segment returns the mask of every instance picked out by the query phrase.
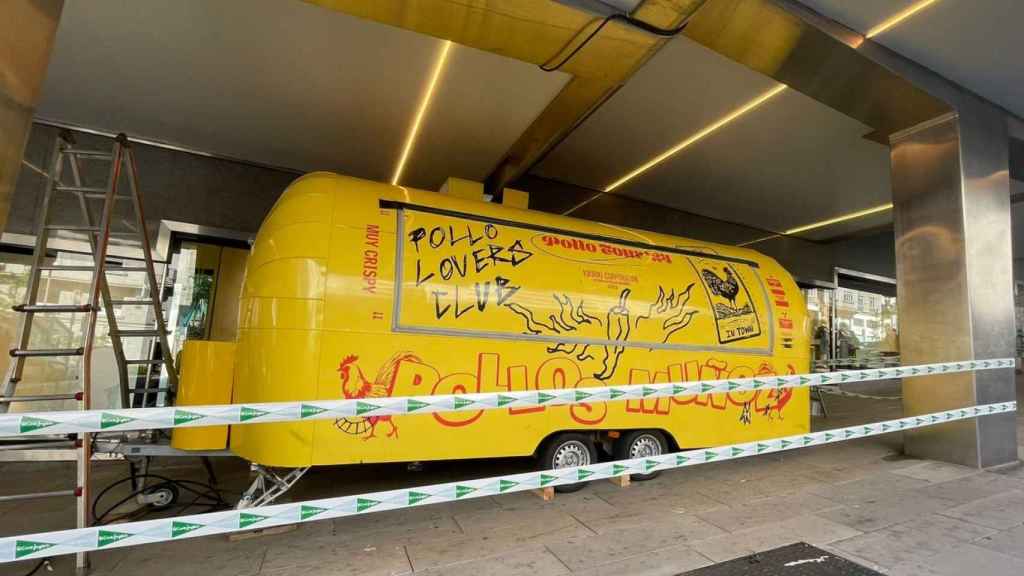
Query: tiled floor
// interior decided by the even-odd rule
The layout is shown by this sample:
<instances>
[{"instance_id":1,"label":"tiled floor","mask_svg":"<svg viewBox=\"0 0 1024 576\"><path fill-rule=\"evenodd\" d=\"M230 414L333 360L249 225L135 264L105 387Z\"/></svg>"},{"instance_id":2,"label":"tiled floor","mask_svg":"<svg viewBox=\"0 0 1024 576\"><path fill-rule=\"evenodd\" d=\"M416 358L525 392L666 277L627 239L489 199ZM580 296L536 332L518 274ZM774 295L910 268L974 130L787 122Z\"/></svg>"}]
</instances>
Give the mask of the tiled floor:
<instances>
[{"instance_id":1,"label":"tiled floor","mask_svg":"<svg viewBox=\"0 0 1024 576\"><path fill-rule=\"evenodd\" d=\"M707 465L674 472L624 489L607 482L593 483L580 492L545 502L533 494L521 493L303 525L291 532L233 542L215 537L116 550L95 555L96 573L108 576L194 574L206 576L361 575L415 574L488 576L609 575L669 575L802 540L892 575L1024 575L1024 467L984 472L948 464L904 458L899 453L900 437L892 435L787 453ZM493 475L524 462L437 464L415 474L397 466L314 470L292 494L295 499L444 481L468 475ZM0 535L70 527L74 521L69 499L0 505ZM900 403L828 397L831 416L814 424L821 429L899 416ZM70 467L8 464L0 475L0 494L31 484L39 489L70 482ZM237 489L245 483L245 468L238 463L220 462L221 482ZM122 463L98 466L99 486L123 473ZM25 573L31 563L0 565L0 575ZM168 475L201 477L201 471L193 467L164 470ZM67 557L55 562L57 573L69 573Z\"/></svg>"}]
</instances>

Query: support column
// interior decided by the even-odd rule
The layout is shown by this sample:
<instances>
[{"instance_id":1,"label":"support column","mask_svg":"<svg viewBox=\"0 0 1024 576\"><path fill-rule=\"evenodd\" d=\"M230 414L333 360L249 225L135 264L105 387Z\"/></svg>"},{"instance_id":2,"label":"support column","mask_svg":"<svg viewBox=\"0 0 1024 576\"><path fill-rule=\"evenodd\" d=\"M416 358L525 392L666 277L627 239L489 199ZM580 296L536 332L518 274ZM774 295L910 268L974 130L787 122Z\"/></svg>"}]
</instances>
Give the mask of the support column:
<instances>
[{"instance_id":1,"label":"support column","mask_svg":"<svg viewBox=\"0 0 1024 576\"><path fill-rule=\"evenodd\" d=\"M904 364L1011 357L1015 350L1015 326L1012 289L1012 258L1008 162L1008 136L1005 116L992 107L965 102L953 113L893 135L891 158L895 224L901 357ZM904 435L907 455L984 468L1017 461L1016 414L1008 413L909 431ZM1016 398L1013 370L1000 370L911 378L903 382L903 405L906 416Z\"/></svg>"},{"instance_id":2,"label":"support column","mask_svg":"<svg viewBox=\"0 0 1024 576\"><path fill-rule=\"evenodd\" d=\"M5 228L11 200L35 108L45 76L62 7L64 0L3 0L3 16L0 20L0 232Z\"/></svg>"}]
</instances>

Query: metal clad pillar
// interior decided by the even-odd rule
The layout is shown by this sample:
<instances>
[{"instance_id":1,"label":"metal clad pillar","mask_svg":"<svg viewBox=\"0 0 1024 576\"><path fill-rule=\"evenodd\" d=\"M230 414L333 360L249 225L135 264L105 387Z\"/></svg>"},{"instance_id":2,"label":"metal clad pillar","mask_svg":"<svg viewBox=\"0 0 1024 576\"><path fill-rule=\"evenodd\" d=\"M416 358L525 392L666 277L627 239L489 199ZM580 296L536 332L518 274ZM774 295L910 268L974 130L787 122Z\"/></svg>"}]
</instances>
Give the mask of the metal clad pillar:
<instances>
[{"instance_id":1,"label":"metal clad pillar","mask_svg":"<svg viewBox=\"0 0 1024 576\"><path fill-rule=\"evenodd\" d=\"M37 100L45 77L59 18L64 0L4 0L3 5L3 17L0 21L0 232L4 228Z\"/></svg>"},{"instance_id":2,"label":"metal clad pillar","mask_svg":"<svg viewBox=\"0 0 1024 576\"><path fill-rule=\"evenodd\" d=\"M1012 285L1012 255L1009 193L1008 135L1005 115L991 107L963 100L955 112L893 135L891 157L896 240L901 358L908 364L967 359L1007 357L1014 355L1015 337ZM974 467L988 467L1017 461L1015 414L1011 413L907 432L904 450L912 456L953 462ZM1013 371L1001 370L908 379L903 382L903 406L906 415L1016 399Z\"/></svg>"}]
</instances>

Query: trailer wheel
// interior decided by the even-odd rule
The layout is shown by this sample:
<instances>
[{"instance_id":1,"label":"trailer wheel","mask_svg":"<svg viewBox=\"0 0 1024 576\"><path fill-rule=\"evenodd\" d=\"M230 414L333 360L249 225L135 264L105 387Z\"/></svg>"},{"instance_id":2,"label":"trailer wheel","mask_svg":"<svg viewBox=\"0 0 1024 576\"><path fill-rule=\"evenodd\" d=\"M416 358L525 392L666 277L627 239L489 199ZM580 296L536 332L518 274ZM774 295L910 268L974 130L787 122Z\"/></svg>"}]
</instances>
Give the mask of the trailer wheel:
<instances>
[{"instance_id":1,"label":"trailer wheel","mask_svg":"<svg viewBox=\"0 0 1024 576\"><path fill-rule=\"evenodd\" d=\"M542 469L555 469L589 465L597 462L598 458L597 450L592 438L588 435L577 433L562 433L554 436L547 443L542 456L541 465ZM555 486L555 491L561 493L568 493L577 491L583 488L586 482Z\"/></svg>"},{"instance_id":2,"label":"trailer wheel","mask_svg":"<svg viewBox=\"0 0 1024 576\"><path fill-rule=\"evenodd\" d=\"M614 456L616 460L622 460L657 456L667 453L669 449L664 434L656 430L636 430L625 433L614 445ZM642 481L653 479L659 475L660 471L644 474L630 474L631 480Z\"/></svg>"}]
</instances>

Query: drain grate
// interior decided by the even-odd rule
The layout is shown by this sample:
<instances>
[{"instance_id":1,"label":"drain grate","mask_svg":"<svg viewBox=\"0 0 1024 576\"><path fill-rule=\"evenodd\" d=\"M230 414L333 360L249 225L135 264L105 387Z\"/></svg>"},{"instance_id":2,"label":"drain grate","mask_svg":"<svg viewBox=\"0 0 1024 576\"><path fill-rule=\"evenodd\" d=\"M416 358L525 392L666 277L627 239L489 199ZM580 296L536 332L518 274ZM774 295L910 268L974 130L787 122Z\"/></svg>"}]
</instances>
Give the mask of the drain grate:
<instances>
[{"instance_id":1,"label":"drain grate","mask_svg":"<svg viewBox=\"0 0 1024 576\"><path fill-rule=\"evenodd\" d=\"M885 576L880 573L816 547L801 542L687 572L679 576L732 576L736 575L749 576Z\"/></svg>"}]
</instances>

